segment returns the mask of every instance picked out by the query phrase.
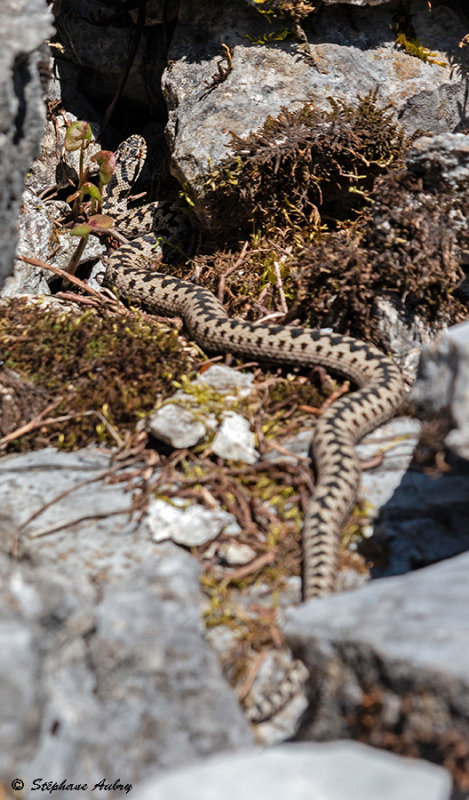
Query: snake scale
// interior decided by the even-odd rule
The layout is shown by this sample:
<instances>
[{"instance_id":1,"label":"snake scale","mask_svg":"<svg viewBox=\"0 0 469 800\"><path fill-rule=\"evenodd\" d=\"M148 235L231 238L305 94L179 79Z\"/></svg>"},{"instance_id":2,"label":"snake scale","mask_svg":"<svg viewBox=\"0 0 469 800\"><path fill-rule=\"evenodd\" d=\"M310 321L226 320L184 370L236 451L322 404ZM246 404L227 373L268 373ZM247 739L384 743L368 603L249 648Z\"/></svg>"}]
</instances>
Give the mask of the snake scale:
<instances>
[{"instance_id":1,"label":"snake scale","mask_svg":"<svg viewBox=\"0 0 469 800\"><path fill-rule=\"evenodd\" d=\"M139 237L116 249L109 259L103 284L116 291L122 300L145 307L149 311L170 316L181 316L191 337L207 351L229 353L275 363L307 367L321 365L345 376L356 385L357 390L340 398L325 411L315 425L311 449L316 475L316 484L303 524L302 534L303 556L303 600L332 592L336 581L340 531L355 502L360 476L360 465L355 450L357 441L391 416L404 398L404 384L398 367L374 346L351 337L307 328L257 324L228 317L227 313L211 292L200 286L153 271L160 238L153 231L167 228L168 208L155 203L136 211L136 217L126 211L126 198L145 158L146 146L142 137L132 136L117 150L117 167L106 193L104 209L118 214L116 222L126 235Z\"/></svg>"}]
</instances>

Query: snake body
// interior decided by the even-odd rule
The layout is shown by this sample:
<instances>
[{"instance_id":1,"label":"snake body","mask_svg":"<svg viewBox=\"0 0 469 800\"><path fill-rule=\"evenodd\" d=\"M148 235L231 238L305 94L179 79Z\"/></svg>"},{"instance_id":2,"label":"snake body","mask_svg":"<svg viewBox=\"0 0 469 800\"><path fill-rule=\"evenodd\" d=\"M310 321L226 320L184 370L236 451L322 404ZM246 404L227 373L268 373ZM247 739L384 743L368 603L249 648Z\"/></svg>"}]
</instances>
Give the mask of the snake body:
<instances>
[{"instance_id":1,"label":"snake body","mask_svg":"<svg viewBox=\"0 0 469 800\"><path fill-rule=\"evenodd\" d=\"M307 367L321 365L347 377L357 386L357 390L337 400L319 419L314 429L311 451L316 473L316 484L303 524L302 535L303 557L303 600L332 592L336 581L340 531L355 502L360 476L360 465L355 450L357 441L380 424L390 418L403 399L404 385L399 368L376 347L351 337L312 329L274 325L259 325L246 321L229 318L225 310L211 292L200 286L153 271L151 266L159 240L154 233L147 233L116 250L109 259L104 284L117 291L119 297L132 304L136 303L155 313L181 316L191 337L207 351L228 353L276 363ZM127 182L126 158L137 150L141 159L145 144L140 137L132 137L124 145L123 167L115 179L118 186Z\"/></svg>"}]
</instances>

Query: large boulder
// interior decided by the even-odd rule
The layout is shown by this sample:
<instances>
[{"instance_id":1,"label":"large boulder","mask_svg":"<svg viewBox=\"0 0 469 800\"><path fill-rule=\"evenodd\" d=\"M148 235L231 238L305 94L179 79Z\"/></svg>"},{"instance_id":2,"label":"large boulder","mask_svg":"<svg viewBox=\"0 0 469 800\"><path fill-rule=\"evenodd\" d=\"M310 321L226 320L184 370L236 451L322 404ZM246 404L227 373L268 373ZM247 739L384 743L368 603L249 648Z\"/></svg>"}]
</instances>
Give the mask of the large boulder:
<instances>
[{"instance_id":1,"label":"large boulder","mask_svg":"<svg viewBox=\"0 0 469 800\"><path fill-rule=\"evenodd\" d=\"M11 272L17 237L16 232L16 222L20 207L25 175L33 159L37 156L45 120L45 106L42 94L40 77L41 59L39 48L52 33L52 17L45 0L6 0L2 3L0 32L0 116L1 122L0 145L0 184L2 188L0 195L0 287Z\"/></svg>"}]
</instances>

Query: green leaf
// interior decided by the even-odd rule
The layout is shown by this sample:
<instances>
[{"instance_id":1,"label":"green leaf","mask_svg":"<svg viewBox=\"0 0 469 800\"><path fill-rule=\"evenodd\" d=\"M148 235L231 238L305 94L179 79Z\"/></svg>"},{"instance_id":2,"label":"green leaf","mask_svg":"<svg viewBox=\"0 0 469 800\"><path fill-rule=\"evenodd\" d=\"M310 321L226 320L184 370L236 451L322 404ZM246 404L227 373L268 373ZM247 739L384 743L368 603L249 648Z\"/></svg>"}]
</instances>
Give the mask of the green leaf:
<instances>
[{"instance_id":1,"label":"green leaf","mask_svg":"<svg viewBox=\"0 0 469 800\"><path fill-rule=\"evenodd\" d=\"M86 193L93 199L98 201L100 204L102 201L101 193L96 185L90 182L85 182L82 186L80 191L82 198Z\"/></svg>"},{"instance_id":2,"label":"green leaf","mask_svg":"<svg viewBox=\"0 0 469 800\"><path fill-rule=\"evenodd\" d=\"M114 225L114 220L109 216L100 214L96 214L88 218L88 223L91 227L92 230L100 232L105 232Z\"/></svg>"},{"instance_id":3,"label":"green leaf","mask_svg":"<svg viewBox=\"0 0 469 800\"><path fill-rule=\"evenodd\" d=\"M92 137L92 133L91 128L88 122L81 120L79 120L72 123L67 129L65 136L64 147L69 152L80 149L81 147L85 148Z\"/></svg>"},{"instance_id":4,"label":"green leaf","mask_svg":"<svg viewBox=\"0 0 469 800\"><path fill-rule=\"evenodd\" d=\"M70 231L70 235L75 236L83 237L84 236L89 236L92 230L91 225L85 223L77 225Z\"/></svg>"},{"instance_id":5,"label":"green leaf","mask_svg":"<svg viewBox=\"0 0 469 800\"><path fill-rule=\"evenodd\" d=\"M97 163L99 167L99 176L100 180L103 185L108 184L115 169L116 161L115 154L111 151L101 150L93 156L91 160Z\"/></svg>"},{"instance_id":6,"label":"green leaf","mask_svg":"<svg viewBox=\"0 0 469 800\"><path fill-rule=\"evenodd\" d=\"M114 221L110 216L99 214L88 217L87 222L76 225L70 232L71 235L76 236L89 236L91 232L98 233L105 233L114 225Z\"/></svg>"}]
</instances>

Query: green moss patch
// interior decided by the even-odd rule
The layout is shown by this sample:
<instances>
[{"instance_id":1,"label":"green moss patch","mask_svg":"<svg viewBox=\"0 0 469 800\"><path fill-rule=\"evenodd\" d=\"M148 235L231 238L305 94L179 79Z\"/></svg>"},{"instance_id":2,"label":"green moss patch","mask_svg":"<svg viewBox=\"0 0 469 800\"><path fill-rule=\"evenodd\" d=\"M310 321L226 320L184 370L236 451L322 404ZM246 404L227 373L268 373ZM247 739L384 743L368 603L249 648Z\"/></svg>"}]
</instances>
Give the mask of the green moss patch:
<instances>
[{"instance_id":1,"label":"green moss patch","mask_svg":"<svg viewBox=\"0 0 469 800\"><path fill-rule=\"evenodd\" d=\"M314 103L308 103L297 111L284 111L276 118L268 117L261 130L242 138L233 134L231 148L233 154L212 171L201 187L202 202L214 228L218 223L226 235L228 220L233 229L246 230L253 225L260 228L285 227L319 229L322 215L338 219L349 218L366 203L366 195L377 176L384 173L405 152L405 136L396 123L392 109L377 106L377 91L358 99L356 106L330 98L331 109L327 112L317 109Z\"/></svg>"},{"instance_id":2,"label":"green moss patch","mask_svg":"<svg viewBox=\"0 0 469 800\"><path fill-rule=\"evenodd\" d=\"M127 431L132 431L138 419L150 411L160 396L172 391L173 379L191 369L194 363L175 331L152 320L135 315L117 315L109 312L92 310L80 315L47 309L39 304L29 304L21 299L14 299L3 305L0 314L0 356L7 366L45 390L51 399L59 401L51 416L70 416L67 420L49 425L44 430L36 430L14 443L15 447L28 448L53 444L69 449L82 446L94 441L116 443L110 427L121 439Z\"/></svg>"},{"instance_id":3,"label":"green moss patch","mask_svg":"<svg viewBox=\"0 0 469 800\"><path fill-rule=\"evenodd\" d=\"M221 297L230 315L240 314L251 320L275 313L277 324L295 322L313 327L333 327L336 331L372 341L387 350L381 331L378 298L386 297L395 303L402 319L412 321L415 315L436 329L467 318L467 308L458 297L457 287L464 277L460 264L469 248L468 228L461 223L468 215L468 194L442 186L424 187L422 179L406 170L404 158L411 144L397 125L391 108L378 108L376 92L372 92L352 106L332 99L330 112L318 111L311 102L296 112L283 111L276 119L268 118L261 131L244 138L233 137L233 156L221 164L204 183L202 201L212 222L219 221L225 249L215 247L193 259L193 276ZM226 219L233 225L232 231L226 229Z\"/></svg>"},{"instance_id":4,"label":"green moss patch","mask_svg":"<svg viewBox=\"0 0 469 800\"><path fill-rule=\"evenodd\" d=\"M303 299L298 314L308 324L318 326L333 324L335 330L362 338L372 339L379 345L386 347L380 335L377 298L387 296L395 301L402 314L412 320L414 314L435 327L467 319L467 307L454 294L464 275L460 265L461 255L469 249L468 227L454 222L467 218L469 197L466 192L458 194L450 190L424 191L420 180L406 170L396 170L376 182L372 195L373 205L353 229L331 233L309 247L300 255L301 271L297 272L298 292Z\"/></svg>"},{"instance_id":5,"label":"green moss patch","mask_svg":"<svg viewBox=\"0 0 469 800\"><path fill-rule=\"evenodd\" d=\"M305 18L314 11L318 4L317 2L309 2L309 0L254 0L258 11L268 17L274 18L281 17L289 17L297 22Z\"/></svg>"}]
</instances>

